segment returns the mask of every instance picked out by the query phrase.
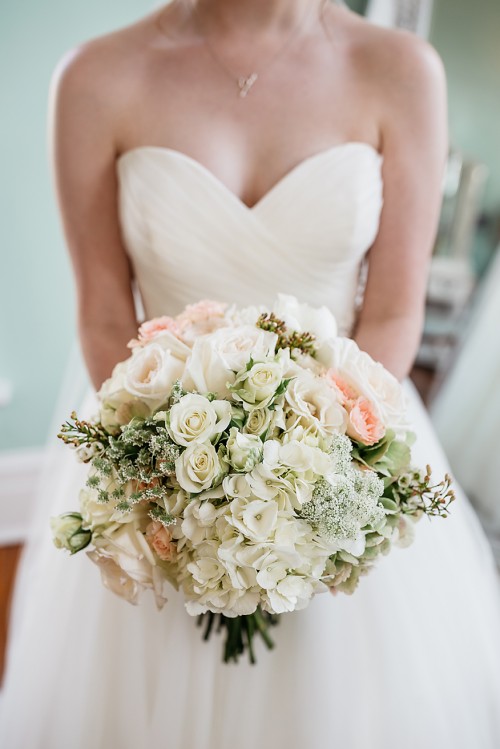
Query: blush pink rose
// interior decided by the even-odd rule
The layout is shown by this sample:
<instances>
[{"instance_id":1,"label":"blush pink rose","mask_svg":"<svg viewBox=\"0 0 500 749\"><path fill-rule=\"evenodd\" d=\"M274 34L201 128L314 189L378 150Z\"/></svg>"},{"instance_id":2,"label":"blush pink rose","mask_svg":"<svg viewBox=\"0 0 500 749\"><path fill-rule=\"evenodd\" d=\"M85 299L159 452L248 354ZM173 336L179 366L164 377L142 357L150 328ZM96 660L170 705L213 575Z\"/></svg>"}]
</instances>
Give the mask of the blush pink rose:
<instances>
[{"instance_id":1,"label":"blush pink rose","mask_svg":"<svg viewBox=\"0 0 500 749\"><path fill-rule=\"evenodd\" d=\"M359 396L349 409L349 418L347 430L347 434L354 439L368 446L375 444L385 435L385 428L377 414L373 405L368 399Z\"/></svg>"},{"instance_id":2,"label":"blush pink rose","mask_svg":"<svg viewBox=\"0 0 500 749\"><path fill-rule=\"evenodd\" d=\"M189 345L193 343L198 336L209 334L225 324L224 314L227 307L227 304L211 300L202 300L186 307L183 312L178 315L176 319L182 340Z\"/></svg>"},{"instance_id":3,"label":"blush pink rose","mask_svg":"<svg viewBox=\"0 0 500 749\"><path fill-rule=\"evenodd\" d=\"M131 348L148 343L160 334L166 331L177 337L180 337L180 327L178 323L174 318L167 316L161 316L144 322L140 327L138 333L138 339L133 339L128 343L128 347Z\"/></svg>"},{"instance_id":4,"label":"blush pink rose","mask_svg":"<svg viewBox=\"0 0 500 749\"><path fill-rule=\"evenodd\" d=\"M176 546L172 539L172 534L169 529L164 526L161 522L154 520L146 527L146 539L159 558L164 561L174 561L176 553Z\"/></svg>"},{"instance_id":5,"label":"blush pink rose","mask_svg":"<svg viewBox=\"0 0 500 749\"><path fill-rule=\"evenodd\" d=\"M227 307L227 304L212 300L202 300L194 304L187 305L183 312L178 315L176 319L179 324L184 325L194 325L208 320L215 317L222 317Z\"/></svg>"}]
</instances>

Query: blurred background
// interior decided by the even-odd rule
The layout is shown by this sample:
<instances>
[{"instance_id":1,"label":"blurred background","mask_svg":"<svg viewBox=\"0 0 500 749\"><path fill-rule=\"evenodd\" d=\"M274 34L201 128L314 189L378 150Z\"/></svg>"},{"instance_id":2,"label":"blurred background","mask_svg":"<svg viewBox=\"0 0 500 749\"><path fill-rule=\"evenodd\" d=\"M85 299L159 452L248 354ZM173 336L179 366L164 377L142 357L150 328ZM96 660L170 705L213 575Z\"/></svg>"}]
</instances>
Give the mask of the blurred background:
<instances>
[{"instance_id":1,"label":"blurred background","mask_svg":"<svg viewBox=\"0 0 500 749\"><path fill-rule=\"evenodd\" d=\"M494 450L500 424L500 0L349 0L348 6L377 24L402 27L430 40L442 57L448 78L450 151L443 191L442 213L428 286L425 330L412 377L426 403L456 475L473 501L500 561L500 494ZM2 90L0 204L2 208L0 296L0 652L5 635L7 605L15 566L32 506L36 481L49 435L54 435L53 415L57 400L79 370L76 337L73 281L57 212L49 168L47 144L47 107L50 76L63 53L82 41L134 21L160 4L147 0L88 0L84 3L69 3L58 0L20 0L2 4L0 30L0 71Z\"/></svg>"}]
</instances>

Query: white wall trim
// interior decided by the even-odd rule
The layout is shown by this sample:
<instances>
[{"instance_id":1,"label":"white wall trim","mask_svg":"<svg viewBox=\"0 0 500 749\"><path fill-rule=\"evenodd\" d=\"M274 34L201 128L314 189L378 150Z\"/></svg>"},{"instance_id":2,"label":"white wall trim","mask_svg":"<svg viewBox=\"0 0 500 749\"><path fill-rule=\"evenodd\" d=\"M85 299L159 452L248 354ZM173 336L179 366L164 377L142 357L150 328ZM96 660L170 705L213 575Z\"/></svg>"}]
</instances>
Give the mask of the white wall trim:
<instances>
[{"instance_id":1,"label":"white wall trim","mask_svg":"<svg viewBox=\"0 0 500 749\"><path fill-rule=\"evenodd\" d=\"M45 453L44 448L25 448L17 450L0 452L0 546L4 546L21 543L25 540L32 516L35 509L36 491Z\"/></svg>"}]
</instances>

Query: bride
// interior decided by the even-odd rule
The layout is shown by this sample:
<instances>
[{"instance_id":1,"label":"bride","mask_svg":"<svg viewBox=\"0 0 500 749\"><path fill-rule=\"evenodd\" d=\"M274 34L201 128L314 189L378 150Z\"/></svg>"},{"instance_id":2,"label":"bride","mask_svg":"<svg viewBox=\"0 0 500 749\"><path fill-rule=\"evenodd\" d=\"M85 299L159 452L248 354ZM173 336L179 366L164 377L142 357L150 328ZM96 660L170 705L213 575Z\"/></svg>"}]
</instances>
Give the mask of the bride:
<instances>
[{"instance_id":1,"label":"bride","mask_svg":"<svg viewBox=\"0 0 500 749\"><path fill-rule=\"evenodd\" d=\"M270 303L279 290L332 309L341 329L404 382L416 431L415 463L432 465L437 477L448 469L422 405L407 378L421 331L427 267L439 215L441 182L447 152L446 93L442 63L432 47L407 33L373 27L342 5L316 0L173 0L133 25L92 40L66 54L54 74L51 98L51 132L56 190L78 288L79 331L86 364L95 389L128 353L126 342L137 334L134 287L148 317L179 312L185 304L207 297L244 304ZM496 573L486 539L466 498L460 491L448 521L420 522L412 548L385 557L352 597L319 595L306 610L285 617L276 633L277 650L258 652L258 666L221 664L219 642L204 643L175 591L160 614L148 595L134 608L101 587L97 570L82 553L69 560L52 547L47 517L75 506L83 468L64 450L50 476L50 507L38 529L43 541L27 545L16 593L0 734L5 749L133 749L153 745L178 749L323 748L374 749L492 749L500 745L500 606ZM96 393L90 391L79 413L93 413ZM366 284L360 284L361 268L368 268Z\"/></svg>"}]
</instances>

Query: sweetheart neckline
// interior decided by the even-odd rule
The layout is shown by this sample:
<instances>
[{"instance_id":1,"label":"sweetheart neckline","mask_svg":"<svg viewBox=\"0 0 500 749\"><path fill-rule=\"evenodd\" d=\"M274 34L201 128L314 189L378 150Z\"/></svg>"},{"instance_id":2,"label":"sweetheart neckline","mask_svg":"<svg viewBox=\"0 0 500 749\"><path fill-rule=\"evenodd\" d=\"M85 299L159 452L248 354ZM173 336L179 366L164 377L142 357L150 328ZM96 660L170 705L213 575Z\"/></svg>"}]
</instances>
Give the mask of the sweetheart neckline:
<instances>
[{"instance_id":1,"label":"sweetheart neckline","mask_svg":"<svg viewBox=\"0 0 500 749\"><path fill-rule=\"evenodd\" d=\"M115 163L116 167L127 159L143 151L153 151L180 158L211 179L213 183L222 189L238 203L242 208L251 213L255 211L285 183L307 166L323 157L336 153L345 148L359 147L367 149L377 160L379 167L382 163L385 156L370 143L363 141L345 141L326 148L306 157L297 163L280 178L253 204L249 205L233 191L212 171L201 162L182 151L165 146L147 145L138 146L125 150L116 158Z\"/></svg>"}]
</instances>

